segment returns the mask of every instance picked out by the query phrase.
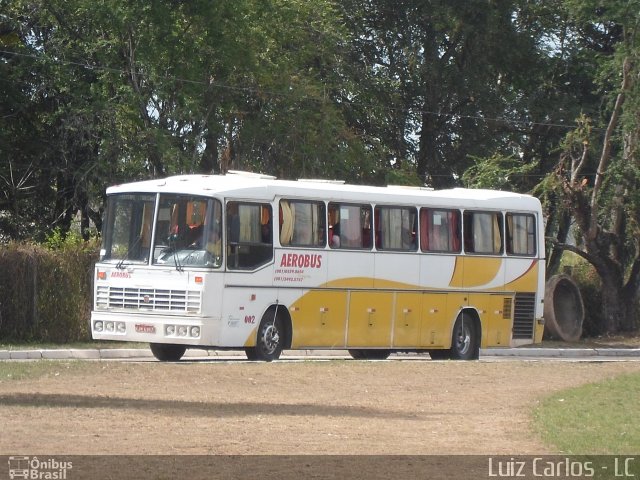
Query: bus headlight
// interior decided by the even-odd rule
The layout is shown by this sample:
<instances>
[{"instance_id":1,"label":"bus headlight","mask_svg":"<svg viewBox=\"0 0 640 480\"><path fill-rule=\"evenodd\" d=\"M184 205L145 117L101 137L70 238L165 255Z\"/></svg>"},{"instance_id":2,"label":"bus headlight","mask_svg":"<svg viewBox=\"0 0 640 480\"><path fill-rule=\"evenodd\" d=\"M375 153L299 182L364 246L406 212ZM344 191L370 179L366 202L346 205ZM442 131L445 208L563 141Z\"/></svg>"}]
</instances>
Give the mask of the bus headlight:
<instances>
[{"instance_id":1,"label":"bus headlight","mask_svg":"<svg viewBox=\"0 0 640 480\"><path fill-rule=\"evenodd\" d=\"M186 336L188 330L186 326L182 326L178 327L178 336Z\"/></svg>"},{"instance_id":2,"label":"bus headlight","mask_svg":"<svg viewBox=\"0 0 640 480\"><path fill-rule=\"evenodd\" d=\"M114 332L115 328L115 326L114 322L108 321L110 322L106 322L105 327L106 331L109 332Z\"/></svg>"},{"instance_id":3,"label":"bus headlight","mask_svg":"<svg viewBox=\"0 0 640 480\"><path fill-rule=\"evenodd\" d=\"M116 327L117 332L120 333L125 333L126 331L126 326L124 322L117 322Z\"/></svg>"},{"instance_id":4,"label":"bus headlight","mask_svg":"<svg viewBox=\"0 0 640 480\"><path fill-rule=\"evenodd\" d=\"M172 336L174 335L176 331L176 327L173 325L167 325L165 328L165 334L168 336Z\"/></svg>"},{"instance_id":5,"label":"bus headlight","mask_svg":"<svg viewBox=\"0 0 640 480\"><path fill-rule=\"evenodd\" d=\"M197 326L193 326L190 330L190 336L196 338L200 336L200 328Z\"/></svg>"},{"instance_id":6,"label":"bus headlight","mask_svg":"<svg viewBox=\"0 0 640 480\"><path fill-rule=\"evenodd\" d=\"M97 321L95 322L94 323L94 330L97 332L102 332L104 327L102 321Z\"/></svg>"}]
</instances>

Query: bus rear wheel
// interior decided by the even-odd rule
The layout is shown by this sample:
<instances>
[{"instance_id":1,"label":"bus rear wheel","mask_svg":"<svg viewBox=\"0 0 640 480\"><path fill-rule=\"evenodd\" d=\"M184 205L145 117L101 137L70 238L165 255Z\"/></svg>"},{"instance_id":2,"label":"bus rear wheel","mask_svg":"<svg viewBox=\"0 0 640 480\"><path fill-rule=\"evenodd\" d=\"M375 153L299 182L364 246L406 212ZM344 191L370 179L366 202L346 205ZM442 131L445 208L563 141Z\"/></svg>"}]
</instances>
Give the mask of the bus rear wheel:
<instances>
[{"instance_id":1,"label":"bus rear wheel","mask_svg":"<svg viewBox=\"0 0 640 480\"><path fill-rule=\"evenodd\" d=\"M384 360L388 358L391 352L390 350L358 349L349 349L348 351L352 358L358 360Z\"/></svg>"},{"instance_id":2,"label":"bus rear wheel","mask_svg":"<svg viewBox=\"0 0 640 480\"><path fill-rule=\"evenodd\" d=\"M186 351L186 346L174 344L166 344L150 343L150 348L152 353L157 360L162 361L179 361L182 357Z\"/></svg>"},{"instance_id":3,"label":"bus rear wheel","mask_svg":"<svg viewBox=\"0 0 640 480\"><path fill-rule=\"evenodd\" d=\"M246 348L245 351L248 359L256 361L265 361L270 362L279 358L283 349L285 336L284 323L280 317L271 312L267 312L263 317L259 325L256 343L255 347Z\"/></svg>"},{"instance_id":4,"label":"bus rear wheel","mask_svg":"<svg viewBox=\"0 0 640 480\"><path fill-rule=\"evenodd\" d=\"M461 313L458 317L454 326L452 337L452 344L450 352L450 358L454 360L471 360L479 358L479 348L477 331L475 321L467 314Z\"/></svg>"}]
</instances>

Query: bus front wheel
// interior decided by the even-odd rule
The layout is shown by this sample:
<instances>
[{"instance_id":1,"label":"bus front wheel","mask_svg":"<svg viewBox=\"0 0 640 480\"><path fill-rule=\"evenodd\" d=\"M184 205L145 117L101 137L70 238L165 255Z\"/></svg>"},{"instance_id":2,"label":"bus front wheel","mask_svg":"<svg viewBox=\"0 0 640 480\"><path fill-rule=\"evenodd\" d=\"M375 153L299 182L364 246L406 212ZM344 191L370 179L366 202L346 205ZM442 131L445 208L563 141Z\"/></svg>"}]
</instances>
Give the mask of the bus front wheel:
<instances>
[{"instance_id":1,"label":"bus front wheel","mask_svg":"<svg viewBox=\"0 0 640 480\"><path fill-rule=\"evenodd\" d=\"M157 360L162 361L179 361L182 357L186 351L186 347L182 345L172 344L166 344L150 343L150 348L152 353Z\"/></svg>"},{"instance_id":2,"label":"bus front wheel","mask_svg":"<svg viewBox=\"0 0 640 480\"><path fill-rule=\"evenodd\" d=\"M269 362L278 359L283 349L285 337L284 324L280 317L272 312L267 312L263 317L259 325L256 342L256 346L244 349L249 360L265 361Z\"/></svg>"}]
</instances>

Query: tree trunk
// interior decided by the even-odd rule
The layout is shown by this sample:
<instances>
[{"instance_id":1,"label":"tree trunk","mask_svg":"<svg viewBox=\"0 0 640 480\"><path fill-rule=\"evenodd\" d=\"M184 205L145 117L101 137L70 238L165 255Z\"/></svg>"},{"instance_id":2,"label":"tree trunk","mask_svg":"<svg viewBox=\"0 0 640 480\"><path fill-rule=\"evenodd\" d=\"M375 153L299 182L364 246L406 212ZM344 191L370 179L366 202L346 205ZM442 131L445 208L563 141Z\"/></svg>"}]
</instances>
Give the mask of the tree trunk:
<instances>
[{"instance_id":1,"label":"tree trunk","mask_svg":"<svg viewBox=\"0 0 640 480\"><path fill-rule=\"evenodd\" d=\"M602 312L603 318L600 324L603 330L599 333L606 333L613 334L635 330L636 324L636 308L639 298L639 293L637 289L628 288L623 285L623 277L622 273L613 268L602 265L595 266L602 281Z\"/></svg>"},{"instance_id":2,"label":"tree trunk","mask_svg":"<svg viewBox=\"0 0 640 480\"><path fill-rule=\"evenodd\" d=\"M634 330L635 318L635 306L637 299L628 298L623 289L603 279L602 288L602 294L603 304L602 311L604 318L601 324L604 330L602 333L609 333L614 334Z\"/></svg>"},{"instance_id":3,"label":"tree trunk","mask_svg":"<svg viewBox=\"0 0 640 480\"><path fill-rule=\"evenodd\" d=\"M205 134L206 146L200 160L199 171L204 174L215 174L220 173L219 158L218 151L217 136L213 131L212 127L208 125L206 136Z\"/></svg>"},{"instance_id":4,"label":"tree trunk","mask_svg":"<svg viewBox=\"0 0 640 480\"><path fill-rule=\"evenodd\" d=\"M549 254L546 270L547 279L558 273L561 263L562 256L564 251L561 247L554 243ZM556 237L557 241L561 243L565 243L568 237L571 225L571 216L569 212L565 211L560 214L557 236Z\"/></svg>"}]
</instances>

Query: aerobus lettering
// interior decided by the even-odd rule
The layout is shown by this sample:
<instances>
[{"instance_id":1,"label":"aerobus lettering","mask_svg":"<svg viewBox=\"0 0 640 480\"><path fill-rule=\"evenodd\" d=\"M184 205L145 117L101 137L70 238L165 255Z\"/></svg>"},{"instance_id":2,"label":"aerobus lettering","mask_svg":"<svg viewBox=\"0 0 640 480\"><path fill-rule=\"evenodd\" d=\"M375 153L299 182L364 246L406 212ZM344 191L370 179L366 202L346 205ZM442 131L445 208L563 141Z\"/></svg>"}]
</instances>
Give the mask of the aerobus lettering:
<instances>
[{"instance_id":1,"label":"aerobus lettering","mask_svg":"<svg viewBox=\"0 0 640 480\"><path fill-rule=\"evenodd\" d=\"M287 253L282 255L280 266L281 267L314 268L321 268L322 260L322 255L318 254L305 254Z\"/></svg>"},{"instance_id":2,"label":"aerobus lettering","mask_svg":"<svg viewBox=\"0 0 640 480\"><path fill-rule=\"evenodd\" d=\"M129 272L125 271L112 271L111 273L111 277L114 278L131 278L131 274Z\"/></svg>"}]
</instances>

